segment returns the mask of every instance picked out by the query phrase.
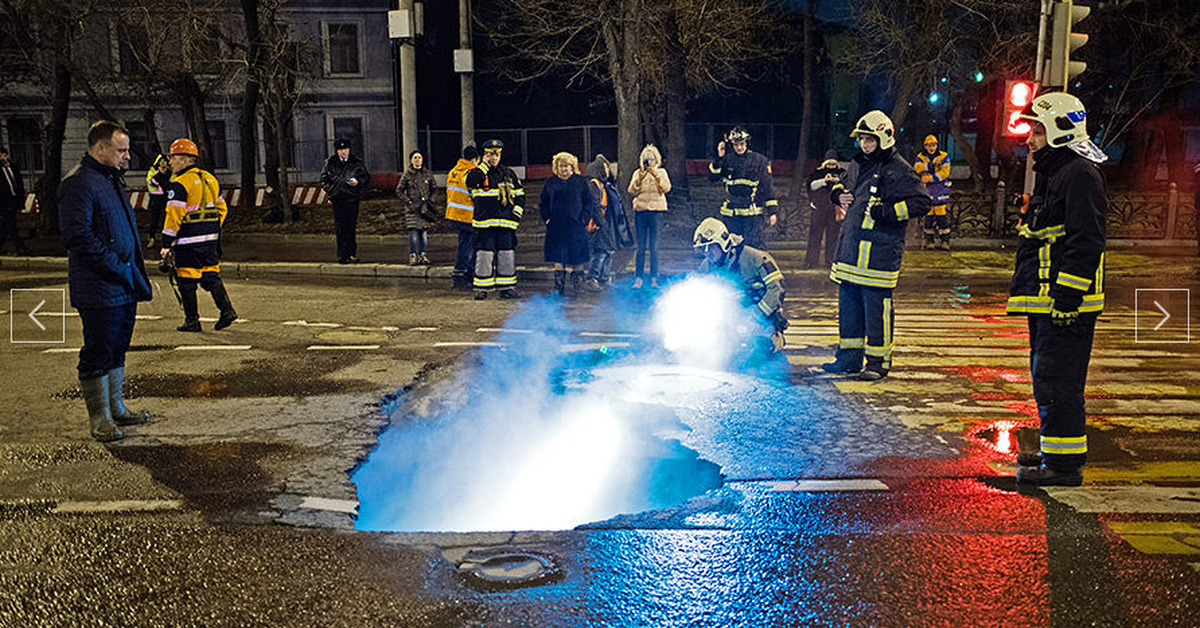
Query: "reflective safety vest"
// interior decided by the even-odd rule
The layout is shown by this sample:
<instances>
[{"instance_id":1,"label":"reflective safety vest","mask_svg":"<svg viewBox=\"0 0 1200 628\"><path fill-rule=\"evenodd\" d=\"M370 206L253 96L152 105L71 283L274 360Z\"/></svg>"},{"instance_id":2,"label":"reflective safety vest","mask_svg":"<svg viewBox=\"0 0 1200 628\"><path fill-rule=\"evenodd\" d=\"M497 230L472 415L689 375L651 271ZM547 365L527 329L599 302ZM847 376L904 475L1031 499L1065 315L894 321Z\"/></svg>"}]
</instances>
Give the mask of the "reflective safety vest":
<instances>
[{"instance_id":1,"label":"reflective safety vest","mask_svg":"<svg viewBox=\"0 0 1200 628\"><path fill-rule=\"evenodd\" d=\"M468 173L477 166L474 162L460 158L458 162L448 174L446 191L447 197L447 205L445 215L447 220L465 223L472 223L474 212L474 202L470 193L466 186L466 178Z\"/></svg>"},{"instance_id":2,"label":"reflective safety vest","mask_svg":"<svg viewBox=\"0 0 1200 628\"><path fill-rule=\"evenodd\" d=\"M163 231L163 246L173 250L178 277L199 278L205 272L219 272L220 240L221 226L228 212L225 202L220 196L218 183L214 175L191 165L173 176L166 190L167 200L166 214Z\"/></svg>"}]
</instances>

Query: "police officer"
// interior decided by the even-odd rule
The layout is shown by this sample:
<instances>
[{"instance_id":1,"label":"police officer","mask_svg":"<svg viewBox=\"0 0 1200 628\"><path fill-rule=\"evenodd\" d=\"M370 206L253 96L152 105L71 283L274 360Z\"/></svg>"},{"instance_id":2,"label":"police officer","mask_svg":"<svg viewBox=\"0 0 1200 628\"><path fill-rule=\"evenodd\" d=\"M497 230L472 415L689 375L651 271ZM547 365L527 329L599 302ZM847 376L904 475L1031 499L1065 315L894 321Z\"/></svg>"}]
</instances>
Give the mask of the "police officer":
<instances>
[{"instance_id":1,"label":"police officer","mask_svg":"<svg viewBox=\"0 0 1200 628\"><path fill-rule=\"evenodd\" d=\"M952 184L949 179L951 168L947 153L939 150L937 137L931 134L924 139L923 150L916 157L913 164L914 169L926 185L927 190L932 198L932 207L930 212L924 219L925 249L940 248L944 250L950 250L949 242L951 230L947 207L950 196L950 188Z\"/></svg>"},{"instance_id":2,"label":"police officer","mask_svg":"<svg viewBox=\"0 0 1200 628\"><path fill-rule=\"evenodd\" d=\"M720 209L721 217L731 233L742 236L748 245L760 249L765 248L764 229L764 212L768 226L775 226L778 203L772 192L772 174L769 160L764 156L749 149L750 134L740 126L735 126L717 146L716 157L709 165L710 181L723 181L725 188L725 200Z\"/></svg>"},{"instance_id":3,"label":"police officer","mask_svg":"<svg viewBox=\"0 0 1200 628\"><path fill-rule=\"evenodd\" d=\"M785 346L783 333L788 324L783 308L785 293L782 274L772 256L768 253L745 244L741 236L731 234L725 224L712 217L703 220L694 232L694 248L701 248L704 256L698 272L724 272L736 278L755 307L755 312L761 316L760 327L766 332L762 348L767 353L779 352Z\"/></svg>"},{"instance_id":4,"label":"police officer","mask_svg":"<svg viewBox=\"0 0 1200 628\"><path fill-rule=\"evenodd\" d=\"M220 275L220 230L228 211L225 201L221 197L217 180L212 174L197 167L198 147L189 138L179 138L170 145L169 155L172 177L166 193L167 199L166 215L163 231L163 248L160 252L164 258L170 253L174 259L176 279L185 315L185 322L176 329L182 332L201 332L198 310L197 286L209 292L219 310L219 317L214 326L215 331L227 328L237 318Z\"/></svg>"},{"instance_id":5,"label":"police officer","mask_svg":"<svg viewBox=\"0 0 1200 628\"><path fill-rule=\"evenodd\" d=\"M484 141L482 163L467 174L465 184L474 202L473 227L476 232L476 263L473 284L476 300L486 299L489 292L499 289L501 299L517 298L515 256L516 232L523 213L522 202L524 194L520 180L512 170L500 164L503 144L499 139Z\"/></svg>"},{"instance_id":6,"label":"police officer","mask_svg":"<svg viewBox=\"0 0 1200 628\"><path fill-rule=\"evenodd\" d=\"M1028 316L1033 390L1041 421L1040 454L1022 458L1016 479L1022 484L1080 486L1087 450L1084 397L1087 371L1097 318L1104 305L1104 272L1106 185L1098 166L1107 157L1090 141L1086 129L1086 112L1080 100L1066 93L1049 93L1035 98L1019 115L1033 126L1026 143L1034 160L1035 184L1026 221L1022 224L1007 313Z\"/></svg>"},{"instance_id":7,"label":"police officer","mask_svg":"<svg viewBox=\"0 0 1200 628\"><path fill-rule=\"evenodd\" d=\"M930 198L915 171L895 151L895 134L892 122L883 112L875 110L861 116L850 136L858 139L860 150L851 164L846 177L831 188L831 199L847 210L830 276L839 286L839 344L834 362L821 365L825 371L833 373L859 373L859 378L868 381L884 378L891 368L893 324L892 292L897 285L908 219L924 216L930 210Z\"/></svg>"}]
</instances>

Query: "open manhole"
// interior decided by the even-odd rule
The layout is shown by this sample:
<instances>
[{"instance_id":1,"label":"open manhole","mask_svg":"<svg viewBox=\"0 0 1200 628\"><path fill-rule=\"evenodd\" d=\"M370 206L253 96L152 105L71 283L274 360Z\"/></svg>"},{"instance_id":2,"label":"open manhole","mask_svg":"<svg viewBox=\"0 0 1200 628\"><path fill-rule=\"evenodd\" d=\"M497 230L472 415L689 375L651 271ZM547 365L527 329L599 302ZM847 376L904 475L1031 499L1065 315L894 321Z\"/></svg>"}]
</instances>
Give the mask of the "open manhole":
<instances>
[{"instance_id":1,"label":"open manhole","mask_svg":"<svg viewBox=\"0 0 1200 628\"><path fill-rule=\"evenodd\" d=\"M470 586L484 590L504 590L529 586L535 586L559 580L563 577L563 572L551 558L543 555L521 551L515 551L489 555L477 555L469 554L458 566L458 575Z\"/></svg>"}]
</instances>

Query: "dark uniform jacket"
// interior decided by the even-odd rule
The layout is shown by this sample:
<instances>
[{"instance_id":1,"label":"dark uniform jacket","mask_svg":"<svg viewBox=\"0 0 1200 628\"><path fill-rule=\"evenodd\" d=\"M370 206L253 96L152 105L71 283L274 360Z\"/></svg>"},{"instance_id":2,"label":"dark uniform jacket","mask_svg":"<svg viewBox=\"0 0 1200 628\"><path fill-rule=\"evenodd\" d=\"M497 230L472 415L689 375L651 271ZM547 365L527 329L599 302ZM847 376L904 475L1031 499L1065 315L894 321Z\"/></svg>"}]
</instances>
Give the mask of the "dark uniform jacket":
<instances>
[{"instance_id":1,"label":"dark uniform jacket","mask_svg":"<svg viewBox=\"0 0 1200 628\"><path fill-rule=\"evenodd\" d=\"M1052 306L1063 311L1100 312L1104 305L1104 273L1105 225L1107 205L1105 183L1100 170L1091 162L1067 148L1046 147L1034 154L1036 179L1026 223L1020 227L1015 267L1007 308L1008 314L1049 314Z\"/></svg>"},{"instance_id":2,"label":"dark uniform jacket","mask_svg":"<svg viewBox=\"0 0 1200 628\"><path fill-rule=\"evenodd\" d=\"M782 311L785 292L782 274L772 256L768 253L740 243L729 252L730 258L723 268L712 268L706 258L700 263L699 272L725 272L735 276L736 280L740 283L747 297L760 313L774 325L777 331L781 331L787 327L787 321Z\"/></svg>"},{"instance_id":3,"label":"dark uniform jacket","mask_svg":"<svg viewBox=\"0 0 1200 628\"><path fill-rule=\"evenodd\" d=\"M512 170L502 164L490 169L485 163L468 172L465 183L474 203L473 225L475 229L498 227L516 230L523 214L521 203L525 194L520 180Z\"/></svg>"},{"instance_id":4,"label":"dark uniform jacket","mask_svg":"<svg viewBox=\"0 0 1200 628\"><path fill-rule=\"evenodd\" d=\"M106 308L150 300L152 293L145 269L133 210L119 169L103 165L88 155L64 177L58 189L59 227L69 259L70 304L76 308Z\"/></svg>"},{"instance_id":5,"label":"dark uniform jacket","mask_svg":"<svg viewBox=\"0 0 1200 628\"><path fill-rule=\"evenodd\" d=\"M11 185L2 171L4 167L0 166L0 210L7 209L17 211L23 209L25 202L25 190L22 176L19 168L10 160L8 168L12 179Z\"/></svg>"},{"instance_id":6,"label":"dark uniform jacket","mask_svg":"<svg viewBox=\"0 0 1200 628\"><path fill-rule=\"evenodd\" d=\"M219 272L221 227L228 211L227 205L220 195L219 184L213 175L193 165L175 173L166 189L167 202L166 213L163 229L163 246L172 249L175 259L177 277L200 278L204 272Z\"/></svg>"},{"instance_id":7,"label":"dark uniform jacket","mask_svg":"<svg viewBox=\"0 0 1200 628\"><path fill-rule=\"evenodd\" d=\"M740 155L729 149L724 157L718 157L709 165L711 181L724 181L726 199L719 210L723 216L750 216L776 213L778 204L773 194L770 162L765 156L750 150Z\"/></svg>"},{"instance_id":8,"label":"dark uniform jacket","mask_svg":"<svg viewBox=\"0 0 1200 628\"><path fill-rule=\"evenodd\" d=\"M869 156L860 152L854 159L845 179L831 187L830 198L835 204L841 193L849 191L854 197L842 226L830 278L835 282L847 282L876 288L894 288L897 284L905 240L907 219L924 216L931 210L931 199L918 175L892 148L876 150Z\"/></svg>"},{"instance_id":9,"label":"dark uniform jacket","mask_svg":"<svg viewBox=\"0 0 1200 628\"><path fill-rule=\"evenodd\" d=\"M368 187L370 175L362 159L354 154L350 154L347 160L343 161L338 155L334 154L326 160L320 178L320 184L332 201L360 199ZM351 186L346 181L351 178L357 179L357 185Z\"/></svg>"}]
</instances>

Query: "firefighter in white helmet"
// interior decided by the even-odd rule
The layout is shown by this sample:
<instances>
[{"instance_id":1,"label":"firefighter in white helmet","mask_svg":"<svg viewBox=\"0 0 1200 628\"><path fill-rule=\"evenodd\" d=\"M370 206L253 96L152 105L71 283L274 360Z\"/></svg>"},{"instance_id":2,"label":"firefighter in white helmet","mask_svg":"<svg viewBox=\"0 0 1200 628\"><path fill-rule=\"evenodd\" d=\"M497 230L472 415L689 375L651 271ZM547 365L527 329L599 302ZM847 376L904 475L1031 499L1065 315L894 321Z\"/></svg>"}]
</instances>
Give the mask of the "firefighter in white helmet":
<instances>
[{"instance_id":1,"label":"firefighter in white helmet","mask_svg":"<svg viewBox=\"0 0 1200 628\"><path fill-rule=\"evenodd\" d=\"M783 331L787 328L788 324L783 308L785 293L782 274L770 253L745 245L742 236L730 233L723 221L710 217L703 220L694 232L694 248L702 249L703 258L698 271L704 273L715 272L724 273L737 281L759 318L759 327L763 330L762 347L768 354L777 352L784 347Z\"/></svg>"},{"instance_id":2,"label":"firefighter in white helmet","mask_svg":"<svg viewBox=\"0 0 1200 628\"><path fill-rule=\"evenodd\" d=\"M1079 486L1087 451L1084 398L1087 372L1097 318L1104 305L1104 273L1106 185L1098 166L1107 156L1087 137L1085 108L1076 97L1063 93L1048 93L1035 98L1019 115L1033 127L1026 144L1034 161L1035 184L1024 224L1020 228L1014 273L1007 308L1008 314L1028 316L1033 390L1040 417L1040 452L1021 452L1017 480L1023 484Z\"/></svg>"}]
</instances>

